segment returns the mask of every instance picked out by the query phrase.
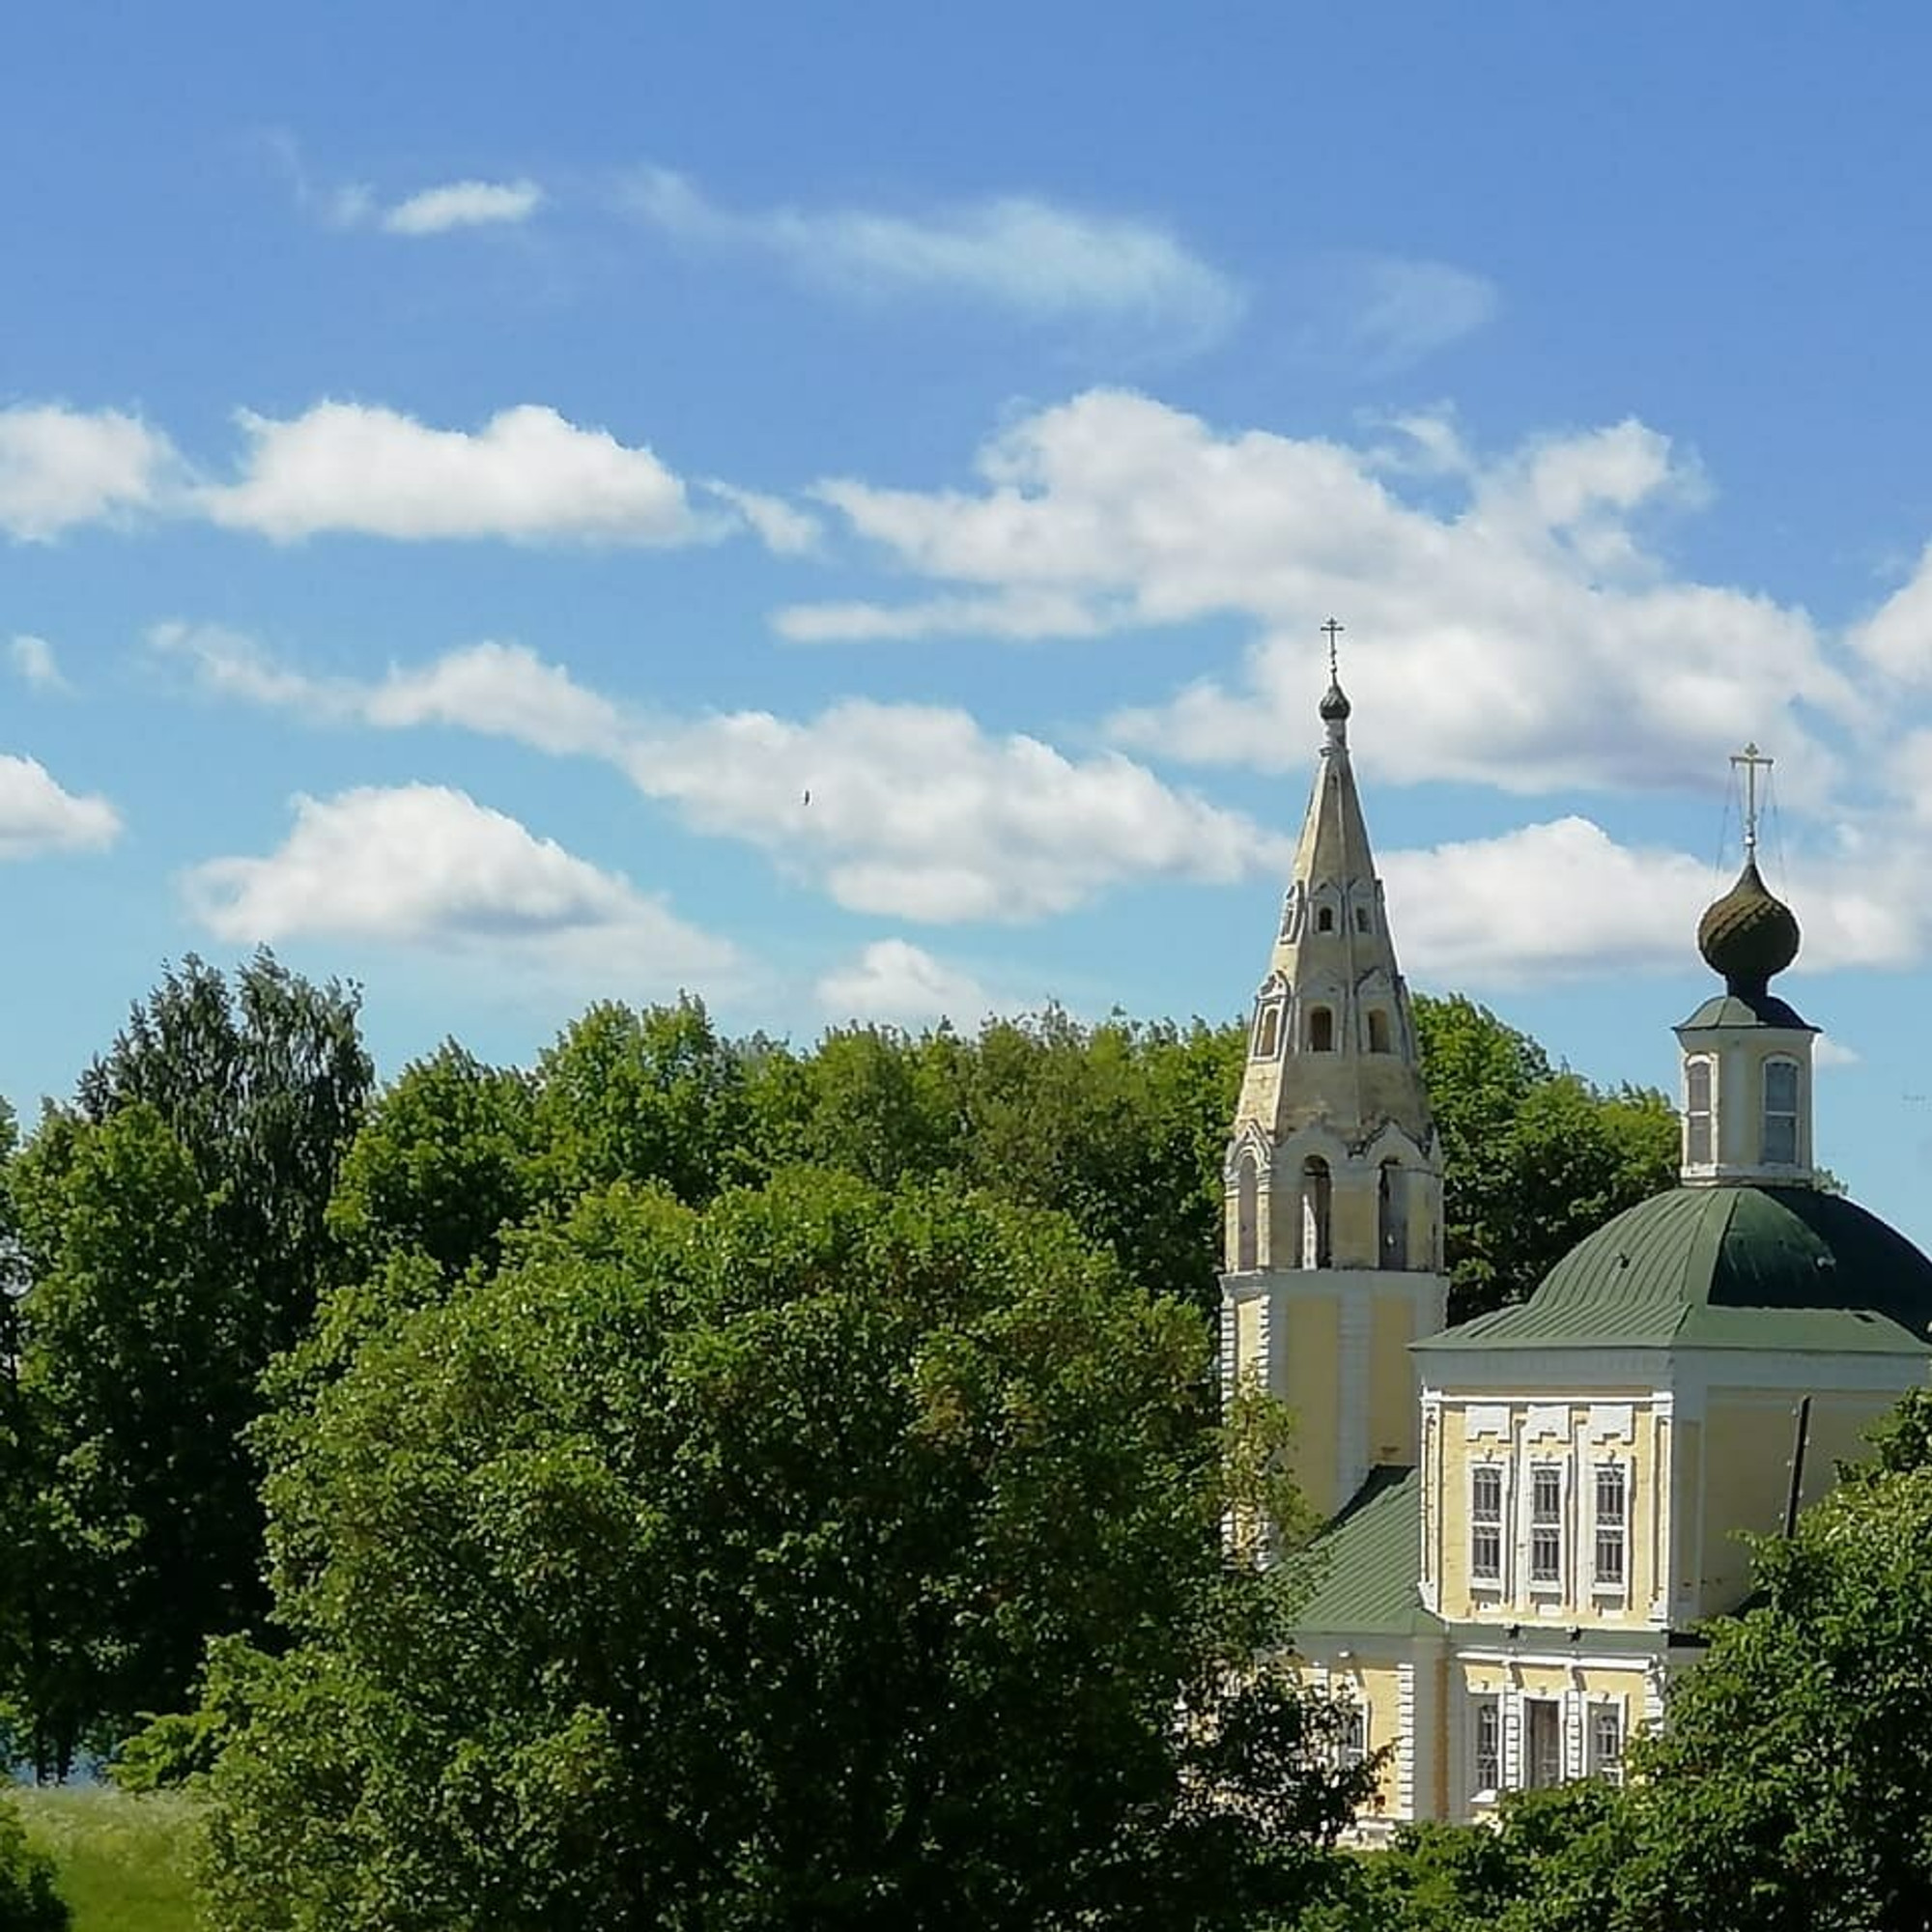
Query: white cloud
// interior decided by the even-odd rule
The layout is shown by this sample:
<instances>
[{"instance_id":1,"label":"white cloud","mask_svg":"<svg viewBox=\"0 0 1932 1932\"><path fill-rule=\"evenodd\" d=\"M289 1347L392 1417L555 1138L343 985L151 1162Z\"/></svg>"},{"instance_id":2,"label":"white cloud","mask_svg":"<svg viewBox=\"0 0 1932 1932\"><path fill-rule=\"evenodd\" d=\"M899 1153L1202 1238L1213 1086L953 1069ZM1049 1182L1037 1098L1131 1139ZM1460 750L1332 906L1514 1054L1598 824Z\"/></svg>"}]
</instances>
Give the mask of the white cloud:
<instances>
[{"instance_id":1,"label":"white cloud","mask_svg":"<svg viewBox=\"0 0 1932 1932\"><path fill-rule=\"evenodd\" d=\"M61 669L52 644L45 639L30 634L16 634L9 641L9 656L15 673L30 688L44 692L67 693L73 688Z\"/></svg>"},{"instance_id":2,"label":"white cloud","mask_svg":"<svg viewBox=\"0 0 1932 1932\"><path fill-rule=\"evenodd\" d=\"M668 170L647 170L633 180L626 200L635 214L678 239L763 252L806 279L842 294L874 299L926 296L971 298L1037 322L1100 321L1179 335L1191 346L1217 339L1238 321L1245 302L1239 288L1160 227L1141 219L1078 212L1033 196L1008 196L957 204L912 215L867 210L779 208L741 213L712 201L686 177Z\"/></svg>"},{"instance_id":3,"label":"white cloud","mask_svg":"<svg viewBox=\"0 0 1932 1932\"><path fill-rule=\"evenodd\" d=\"M1820 799L1836 772L1811 718L1853 711L1851 687L1828 665L1809 616L1761 595L1675 578L1648 542L1647 522L1696 497L1704 482L1694 464L1641 423L1539 440L1490 463L1469 456L1439 420L1406 464L1400 451L1253 431L1221 434L1198 418L1133 393L1094 391L1018 421L980 452L978 488L918 492L833 479L814 493L901 568L944 586L940 600L984 598L993 613L1026 609L1065 636L1236 615L1261 627L1238 679L1199 681L1166 706L1122 713L1112 724L1120 742L1193 760L1292 770L1306 757L1324 668L1315 625L1332 611L1349 625L1345 675L1380 780L1451 779L1528 793L1573 786L1708 785L1743 735L1775 745L1788 800Z\"/></svg>"},{"instance_id":4,"label":"white cloud","mask_svg":"<svg viewBox=\"0 0 1932 1932\"><path fill-rule=\"evenodd\" d=\"M869 943L857 957L832 969L818 980L815 990L822 1010L835 1024L855 1021L917 1026L947 1018L969 1029L992 1009L994 1002L975 979L942 963L927 952L905 941L893 939Z\"/></svg>"},{"instance_id":5,"label":"white cloud","mask_svg":"<svg viewBox=\"0 0 1932 1932\"><path fill-rule=\"evenodd\" d=\"M1699 914L1732 882L1687 853L1620 844L1589 818L1570 816L1485 838L1383 854L1380 861L1405 964L1415 976L1440 984L1508 987L1649 971L1681 971L1693 956ZM1773 887L1798 911L1805 936L1796 970L1799 974L1850 967L1899 967L1921 955L1929 937L1924 907L1932 872L1914 840L1899 840L1870 851L1857 867L1813 853Z\"/></svg>"},{"instance_id":6,"label":"white cloud","mask_svg":"<svg viewBox=\"0 0 1932 1932\"><path fill-rule=\"evenodd\" d=\"M121 820L113 806L100 796L72 794L64 789L37 760L21 755L0 753L0 860L25 858L54 851L96 850L111 846L121 832Z\"/></svg>"},{"instance_id":7,"label":"white cloud","mask_svg":"<svg viewBox=\"0 0 1932 1932\"><path fill-rule=\"evenodd\" d=\"M1850 641L1861 657L1900 682L1915 686L1932 685L1932 545L1928 545L1909 579L1889 596L1870 617L1851 631Z\"/></svg>"},{"instance_id":8,"label":"white cloud","mask_svg":"<svg viewBox=\"0 0 1932 1932\"><path fill-rule=\"evenodd\" d=\"M566 540L646 545L682 544L719 533L719 527L693 513L683 484L647 447L624 445L604 430L576 427L552 409L528 404L501 411L476 432L437 429L386 408L325 401L295 419L275 420L245 412L239 418L250 444L240 482L200 492L200 501L213 521L285 541L336 530L401 539L502 538L525 543Z\"/></svg>"},{"instance_id":9,"label":"white cloud","mask_svg":"<svg viewBox=\"0 0 1932 1932\"><path fill-rule=\"evenodd\" d=\"M703 488L731 507L776 555L807 554L817 547L823 531L818 519L777 497L745 489L715 479L706 479Z\"/></svg>"},{"instance_id":10,"label":"white cloud","mask_svg":"<svg viewBox=\"0 0 1932 1932\"><path fill-rule=\"evenodd\" d=\"M1821 1070L1861 1064L1862 1057L1857 1050L1821 1032L1813 1040L1813 1065Z\"/></svg>"},{"instance_id":11,"label":"white cloud","mask_svg":"<svg viewBox=\"0 0 1932 1932\"><path fill-rule=\"evenodd\" d=\"M413 237L433 235L468 227L522 223L534 213L545 198L539 185L526 179L501 184L471 179L432 186L402 200L380 214L380 225L387 233Z\"/></svg>"},{"instance_id":12,"label":"white cloud","mask_svg":"<svg viewBox=\"0 0 1932 1932\"><path fill-rule=\"evenodd\" d=\"M294 826L279 849L265 857L218 857L192 867L184 881L190 908L214 936L240 945L321 936L459 953L571 978L667 987L733 969L733 949L679 920L658 899L455 789L415 783L393 788L360 787L327 799L297 796Z\"/></svg>"},{"instance_id":13,"label":"white cloud","mask_svg":"<svg viewBox=\"0 0 1932 1932\"><path fill-rule=\"evenodd\" d=\"M115 411L80 412L54 405L0 408L0 530L21 540L45 542L71 527L156 507L178 462L169 440L132 416Z\"/></svg>"},{"instance_id":14,"label":"white cloud","mask_svg":"<svg viewBox=\"0 0 1932 1932\"><path fill-rule=\"evenodd\" d=\"M189 624L175 620L153 626L148 639L160 652L186 661L203 690L276 708L300 710L316 720L357 722L392 729L440 724L510 739L554 754L621 755L627 735L618 708L523 646L488 640L459 648L417 668L392 667L380 682L317 678L278 663L252 638L218 626Z\"/></svg>"},{"instance_id":15,"label":"white cloud","mask_svg":"<svg viewBox=\"0 0 1932 1932\"><path fill-rule=\"evenodd\" d=\"M1168 786L1138 763L1111 752L1076 761L1029 735L990 736L962 711L852 699L803 723L747 711L640 732L625 762L639 790L673 804L696 830L752 842L788 871L818 880L838 903L854 910L926 923L1032 920L1071 909L1124 882L1159 878L1223 883L1285 866L1287 844L1245 818Z\"/></svg>"},{"instance_id":16,"label":"white cloud","mask_svg":"<svg viewBox=\"0 0 1932 1932\"><path fill-rule=\"evenodd\" d=\"M1089 901L1116 885L1153 877L1223 882L1283 867L1290 847L1247 818L1168 786L1138 763L1113 751L1075 760L1032 736L989 736L966 713L942 707L848 701L803 722L749 711L694 719L635 718L522 646L485 642L369 682L317 680L279 667L247 639L174 624L152 633L157 646L190 662L207 690L251 701L395 729L435 722L616 764L645 795L670 804L695 830L754 844L789 873L814 880L847 908L929 923L1037 919Z\"/></svg>"}]
</instances>

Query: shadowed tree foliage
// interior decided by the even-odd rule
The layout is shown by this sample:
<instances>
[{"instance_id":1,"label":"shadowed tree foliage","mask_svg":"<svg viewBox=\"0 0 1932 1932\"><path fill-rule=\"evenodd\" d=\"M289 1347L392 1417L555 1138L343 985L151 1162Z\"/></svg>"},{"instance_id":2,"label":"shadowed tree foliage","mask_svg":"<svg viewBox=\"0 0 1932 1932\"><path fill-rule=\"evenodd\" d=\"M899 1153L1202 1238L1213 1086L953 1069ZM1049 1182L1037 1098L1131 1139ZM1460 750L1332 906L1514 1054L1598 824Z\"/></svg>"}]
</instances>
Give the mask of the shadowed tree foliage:
<instances>
[{"instance_id":1,"label":"shadowed tree foliage","mask_svg":"<svg viewBox=\"0 0 1932 1932\"><path fill-rule=\"evenodd\" d=\"M373 1335L313 1402L264 1424L279 1612L295 1646L279 1660L228 1648L214 1692L247 1713L213 1772L211 1885L217 1925L343 1932L487 1925L500 1932L618 1928L1210 1926L1299 1906L1329 1878L1325 1848L1370 1772L1332 1773L1335 1714L1250 1662L1280 1641L1294 1564L1265 1575L1223 1553L1223 1511L1280 1505L1269 1457L1230 1456L1199 1416L1205 1335L1191 1310L1135 1290L1062 1218L914 1184L888 1196L848 1176L796 1170L698 1210L621 1182L509 1243L501 1270Z\"/></svg>"},{"instance_id":2,"label":"shadowed tree foliage","mask_svg":"<svg viewBox=\"0 0 1932 1932\"><path fill-rule=\"evenodd\" d=\"M306 982L263 953L238 970L232 980L191 957L136 1009L111 1050L83 1074L73 1105L51 1109L9 1167L9 1193L27 1288L19 1299L14 1448L32 1483L30 1562L0 1577L8 1626L25 1635L10 1649L5 1695L39 1770L63 1774L79 1743L114 1736L141 1710L174 1708L185 1700L208 1634L250 1627L265 1609L257 1476L241 1435L261 1406L257 1383L267 1366L303 1335L337 1260L325 1213L372 1080L351 992Z\"/></svg>"},{"instance_id":3,"label":"shadowed tree foliage","mask_svg":"<svg viewBox=\"0 0 1932 1932\"><path fill-rule=\"evenodd\" d=\"M1446 1257L1450 1280L1450 1319L1456 1322L1524 1297L1576 1242L1614 1214L1673 1184L1678 1172L1679 1136L1676 1113L1663 1094L1645 1088L1598 1089L1567 1069L1553 1068L1539 1043L1465 997L1416 995L1413 1006L1425 1081L1443 1151Z\"/></svg>"}]
</instances>

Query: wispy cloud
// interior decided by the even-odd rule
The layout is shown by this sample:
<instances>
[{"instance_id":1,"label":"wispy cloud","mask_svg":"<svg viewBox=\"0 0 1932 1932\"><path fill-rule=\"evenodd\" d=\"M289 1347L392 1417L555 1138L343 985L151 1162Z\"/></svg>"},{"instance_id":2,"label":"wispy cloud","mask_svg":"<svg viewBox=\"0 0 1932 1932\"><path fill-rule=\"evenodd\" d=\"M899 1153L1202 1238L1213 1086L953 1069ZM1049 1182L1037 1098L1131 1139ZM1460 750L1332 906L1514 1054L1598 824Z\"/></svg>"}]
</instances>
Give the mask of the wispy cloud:
<instances>
[{"instance_id":1,"label":"wispy cloud","mask_svg":"<svg viewBox=\"0 0 1932 1932\"><path fill-rule=\"evenodd\" d=\"M43 638L29 634L16 634L9 640L8 653L13 668L21 681L34 690L52 693L70 693L73 687L62 671L53 645Z\"/></svg>"},{"instance_id":2,"label":"wispy cloud","mask_svg":"<svg viewBox=\"0 0 1932 1932\"><path fill-rule=\"evenodd\" d=\"M520 224L531 218L545 199L543 189L533 181L494 182L468 179L425 188L377 213L377 224L388 234L410 237L431 236L464 228Z\"/></svg>"},{"instance_id":3,"label":"wispy cloud","mask_svg":"<svg viewBox=\"0 0 1932 1932\"><path fill-rule=\"evenodd\" d=\"M1201 346L1222 337L1241 318L1246 298L1235 281L1192 252L1165 228L1140 218L1078 211L1036 196L1006 196L947 205L917 213L850 208L734 210L713 200L685 175L655 168L633 177L624 203L647 224L678 240L765 254L810 283L843 296L875 301L929 297L975 301L1036 322L1098 322L1163 333L1183 346Z\"/></svg>"}]
</instances>

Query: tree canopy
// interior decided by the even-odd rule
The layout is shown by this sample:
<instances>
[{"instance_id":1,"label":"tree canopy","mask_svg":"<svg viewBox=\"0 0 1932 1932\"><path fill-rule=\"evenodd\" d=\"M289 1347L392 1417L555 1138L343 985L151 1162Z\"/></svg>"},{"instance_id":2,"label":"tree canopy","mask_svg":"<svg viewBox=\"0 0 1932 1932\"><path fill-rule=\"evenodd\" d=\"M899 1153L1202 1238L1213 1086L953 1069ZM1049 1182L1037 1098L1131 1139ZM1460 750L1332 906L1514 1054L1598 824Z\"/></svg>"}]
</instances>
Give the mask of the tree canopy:
<instances>
[{"instance_id":1,"label":"tree canopy","mask_svg":"<svg viewBox=\"0 0 1932 1932\"><path fill-rule=\"evenodd\" d=\"M1321 1856L1371 1774L1332 1770L1335 1714L1255 1662L1281 1644L1293 1564L1265 1574L1223 1549L1224 1514L1278 1499L1230 1491L1270 1467L1203 1428L1204 1327L1183 1304L1138 1291L1063 1218L911 1181L889 1194L850 1176L797 1169L696 1209L621 1179L506 1242L501 1266L368 1336L339 1377L268 1424L270 1533L286 1655L227 1652L215 1693L247 1712L212 1777L215 1919L238 1928L497 1928L1207 1925L1301 1902L1327 1873Z\"/></svg>"}]
</instances>

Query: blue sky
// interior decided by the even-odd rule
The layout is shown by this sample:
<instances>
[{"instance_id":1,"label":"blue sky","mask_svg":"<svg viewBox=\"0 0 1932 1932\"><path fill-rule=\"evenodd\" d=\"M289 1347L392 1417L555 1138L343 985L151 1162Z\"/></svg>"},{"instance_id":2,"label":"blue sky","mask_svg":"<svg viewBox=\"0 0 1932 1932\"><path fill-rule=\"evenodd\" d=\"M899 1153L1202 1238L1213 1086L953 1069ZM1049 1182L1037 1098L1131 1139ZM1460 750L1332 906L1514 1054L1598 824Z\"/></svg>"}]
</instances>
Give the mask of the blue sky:
<instances>
[{"instance_id":1,"label":"blue sky","mask_svg":"<svg viewBox=\"0 0 1932 1932\"><path fill-rule=\"evenodd\" d=\"M0 109L0 872L14 937L0 1087L22 1108L64 1091L168 958L271 944L304 971L356 978L387 1070L445 1036L524 1060L590 999L702 990L726 1026L793 1035L859 1014L915 1023L1060 1000L1085 1013L1234 1014L1258 980L1318 733L1321 619L1342 619L1358 766L1411 980L1477 994L1593 1077L1675 1083L1670 1028L1703 994L1690 927L1738 857L1725 753L1751 736L1778 757L1767 857L1807 932L1791 994L1828 1033L1819 1150L1866 1203L1928 1240L1932 752L1932 395L1922 378L1932 277L1918 183L1932 177L1918 9L1195 7L243 8L108 9L80 0L12 23Z\"/></svg>"}]
</instances>

